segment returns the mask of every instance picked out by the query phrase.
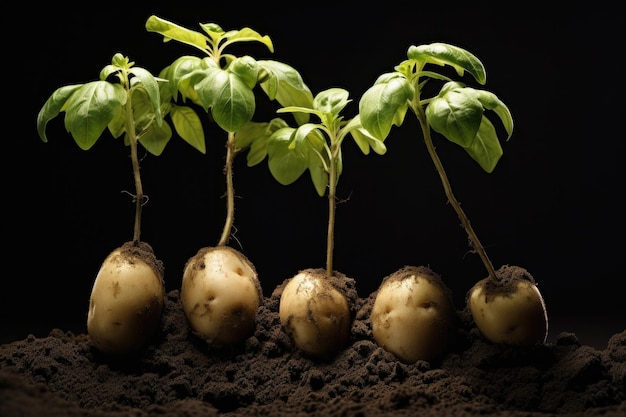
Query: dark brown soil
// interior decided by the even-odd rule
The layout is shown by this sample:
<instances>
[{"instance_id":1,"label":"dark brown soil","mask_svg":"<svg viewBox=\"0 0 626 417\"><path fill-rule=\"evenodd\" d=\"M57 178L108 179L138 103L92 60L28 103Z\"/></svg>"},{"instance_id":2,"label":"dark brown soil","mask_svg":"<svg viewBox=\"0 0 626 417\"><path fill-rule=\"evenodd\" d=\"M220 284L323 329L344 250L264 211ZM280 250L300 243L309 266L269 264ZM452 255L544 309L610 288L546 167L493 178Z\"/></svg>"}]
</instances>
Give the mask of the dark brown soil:
<instances>
[{"instance_id":1,"label":"dark brown soil","mask_svg":"<svg viewBox=\"0 0 626 417\"><path fill-rule=\"evenodd\" d=\"M32 336L0 346L0 415L4 417L99 416L129 417L158 416L342 416L367 417L390 416L473 416L484 415L507 416L626 416L626 330L613 336L603 351L582 344L573 333L560 333L555 342L522 348L494 345L483 340L465 311L458 311L460 324L452 350L438 363L421 362L404 364L374 343L368 318L375 294L357 300L358 309L347 346L326 362L301 355L281 328L278 316L279 297L283 284L260 306L255 333L241 345L219 350L210 347L191 334L182 311L177 289L167 293L161 327L153 343L137 357L121 359L103 356L91 346L88 335L53 329L47 337L39 338Z\"/></svg>"}]
</instances>

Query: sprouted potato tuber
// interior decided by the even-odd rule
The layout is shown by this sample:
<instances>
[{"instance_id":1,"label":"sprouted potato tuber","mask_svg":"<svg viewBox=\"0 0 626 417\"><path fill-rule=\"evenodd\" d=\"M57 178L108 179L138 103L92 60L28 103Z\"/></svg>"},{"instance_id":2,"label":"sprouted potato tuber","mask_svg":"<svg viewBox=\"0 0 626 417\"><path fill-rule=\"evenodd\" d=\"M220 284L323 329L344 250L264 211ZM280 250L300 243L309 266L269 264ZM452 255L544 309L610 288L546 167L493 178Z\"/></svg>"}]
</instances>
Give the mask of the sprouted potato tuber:
<instances>
[{"instance_id":1,"label":"sprouted potato tuber","mask_svg":"<svg viewBox=\"0 0 626 417\"><path fill-rule=\"evenodd\" d=\"M204 247L187 262L184 271L180 296L183 309L194 332L209 343L218 346L240 342L251 333L255 325L256 313L262 299L261 287L254 266L243 254L228 246Z\"/></svg>"},{"instance_id":2,"label":"sprouted potato tuber","mask_svg":"<svg viewBox=\"0 0 626 417\"><path fill-rule=\"evenodd\" d=\"M323 357L335 352L343 346L348 339L351 322L351 313L348 298L331 283L323 269L307 269L301 271L289 280L282 292L279 313L281 323L287 334L291 336L296 346L305 353L318 357Z\"/></svg>"},{"instance_id":3,"label":"sprouted potato tuber","mask_svg":"<svg viewBox=\"0 0 626 417\"><path fill-rule=\"evenodd\" d=\"M439 276L426 267L413 267L409 266L399 270L384 279L378 290L370 316L374 338L378 345L393 353L404 362L413 363L419 360L434 360L440 358L447 350L455 327L456 311L449 291Z\"/></svg>"},{"instance_id":4,"label":"sprouted potato tuber","mask_svg":"<svg viewBox=\"0 0 626 417\"><path fill-rule=\"evenodd\" d=\"M467 302L473 318L484 337L492 342L513 345L531 345L537 343L544 343L547 337L548 325L547 313L544 301L532 276L524 268L513 266L503 266L496 273L500 278L499 282L486 278L476 283L468 292Z\"/></svg>"},{"instance_id":5,"label":"sprouted potato tuber","mask_svg":"<svg viewBox=\"0 0 626 417\"><path fill-rule=\"evenodd\" d=\"M160 321L164 300L163 268L160 262L156 260L150 247L143 242L138 245L128 242L122 246L112 251L104 261L95 279L90 298L87 323L88 333L94 346L105 354L127 354L135 352L145 347L154 333Z\"/></svg>"}]
</instances>

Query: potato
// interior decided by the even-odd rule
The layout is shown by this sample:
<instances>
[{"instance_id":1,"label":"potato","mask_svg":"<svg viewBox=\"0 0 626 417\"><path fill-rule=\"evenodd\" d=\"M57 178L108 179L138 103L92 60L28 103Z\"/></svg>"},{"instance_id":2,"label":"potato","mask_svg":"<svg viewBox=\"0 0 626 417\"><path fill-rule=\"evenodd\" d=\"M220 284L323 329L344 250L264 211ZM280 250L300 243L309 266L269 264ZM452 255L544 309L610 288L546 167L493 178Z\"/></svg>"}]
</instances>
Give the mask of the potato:
<instances>
[{"instance_id":1,"label":"potato","mask_svg":"<svg viewBox=\"0 0 626 417\"><path fill-rule=\"evenodd\" d=\"M348 298L332 284L327 277L325 269L307 269L300 272L289 280L282 291L279 308L279 315L281 323L286 333L290 335L296 347L306 354L316 357L325 357L331 355L345 344L349 336L351 321L351 312Z\"/></svg>"},{"instance_id":2,"label":"potato","mask_svg":"<svg viewBox=\"0 0 626 417\"><path fill-rule=\"evenodd\" d=\"M255 327L257 310L262 299L261 287L254 266L242 253L228 246L204 247L185 264L180 296L183 309L190 325L196 335L210 344L220 346L240 342L250 335Z\"/></svg>"},{"instance_id":3,"label":"potato","mask_svg":"<svg viewBox=\"0 0 626 417\"><path fill-rule=\"evenodd\" d=\"M163 266L154 256L151 247L145 243L134 245L132 241L127 243L111 252L104 261L97 275L91 292L87 322L88 333L92 343L97 349L106 354L127 354L135 352L146 346L158 326L162 312L164 300Z\"/></svg>"},{"instance_id":4,"label":"potato","mask_svg":"<svg viewBox=\"0 0 626 417\"><path fill-rule=\"evenodd\" d=\"M433 360L443 356L451 339L455 325L456 313L449 291L439 276L426 267L417 267L407 266L385 278L378 289L370 316L374 338L378 345L391 352L403 362L413 363L419 360Z\"/></svg>"},{"instance_id":5,"label":"potato","mask_svg":"<svg viewBox=\"0 0 626 417\"><path fill-rule=\"evenodd\" d=\"M475 284L468 293L467 303L477 327L485 338L492 342L513 345L529 345L546 342L548 327L548 320L544 300L532 276L524 268L513 266L504 266L495 273L501 280L496 282L488 277Z\"/></svg>"}]
</instances>

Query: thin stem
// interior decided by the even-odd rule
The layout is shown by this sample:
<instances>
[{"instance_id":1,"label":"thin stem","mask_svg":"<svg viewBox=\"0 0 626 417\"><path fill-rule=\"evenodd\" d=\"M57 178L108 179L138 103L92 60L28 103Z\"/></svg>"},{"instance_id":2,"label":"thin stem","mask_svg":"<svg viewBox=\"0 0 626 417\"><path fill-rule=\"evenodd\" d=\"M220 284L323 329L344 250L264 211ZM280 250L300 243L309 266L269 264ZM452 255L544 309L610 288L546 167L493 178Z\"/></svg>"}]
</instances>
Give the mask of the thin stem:
<instances>
[{"instance_id":1,"label":"thin stem","mask_svg":"<svg viewBox=\"0 0 626 417\"><path fill-rule=\"evenodd\" d=\"M224 228L221 237L217 246L225 246L229 240L234 219L234 196L233 173L233 162L236 154L235 145L235 134L232 132L228 132L228 139L226 145L226 160L225 162L224 173L226 177L226 188L227 210Z\"/></svg>"},{"instance_id":2,"label":"thin stem","mask_svg":"<svg viewBox=\"0 0 626 417\"><path fill-rule=\"evenodd\" d=\"M138 141L135 129L135 123L133 115L132 104L129 87L127 90L128 98L125 105L126 115L126 131L129 137L131 153L131 157L133 173L135 184L135 215L133 241L136 244L140 242L142 209L144 198L143 189L141 180L137 144Z\"/></svg>"},{"instance_id":3,"label":"thin stem","mask_svg":"<svg viewBox=\"0 0 626 417\"><path fill-rule=\"evenodd\" d=\"M335 149L331 149L329 164L329 181L328 204L329 216L328 220L327 239L326 277L330 279L333 275L333 264L334 242L334 227L335 223L336 201L337 175L337 159L335 156Z\"/></svg>"},{"instance_id":4,"label":"thin stem","mask_svg":"<svg viewBox=\"0 0 626 417\"><path fill-rule=\"evenodd\" d=\"M443 165L436 152L435 147L432 141L431 132L422 106L415 106L416 110L415 112L420 123L422 130L425 144L437 171L441 180L447 199L456 212L461 222L463 227L468 235L471 245L478 254L487 270L489 278L497 282L499 279L495 272L493 265L488 256L483 246L480 242L477 235L473 229L469 220L458 201L453 194L452 189Z\"/></svg>"}]
</instances>

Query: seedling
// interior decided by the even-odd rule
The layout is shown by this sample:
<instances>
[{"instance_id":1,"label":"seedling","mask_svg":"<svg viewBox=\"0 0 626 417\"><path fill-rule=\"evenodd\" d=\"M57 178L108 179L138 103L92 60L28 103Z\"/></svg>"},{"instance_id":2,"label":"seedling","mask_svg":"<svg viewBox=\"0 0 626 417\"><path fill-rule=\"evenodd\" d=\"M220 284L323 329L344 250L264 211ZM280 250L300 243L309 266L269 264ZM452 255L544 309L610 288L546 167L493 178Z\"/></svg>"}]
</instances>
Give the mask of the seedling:
<instances>
[{"instance_id":1,"label":"seedling","mask_svg":"<svg viewBox=\"0 0 626 417\"><path fill-rule=\"evenodd\" d=\"M168 79L174 101L180 98L203 108L227 135L225 164L226 188L226 217L222 234L216 246L201 248L185 265L180 296L182 305L190 326L199 337L216 346L238 343L251 333L255 325L256 313L262 299L261 287L254 265L243 253L227 245L231 237L235 208L234 202L233 163L235 156L250 147L249 158L265 158L262 141L252 143L255 137L264 137L267 124L256 124L252 122L256 107L254 88L259 85L269 98L283 105L310 105L313 96L297 71L288 65L276 61L255 59L250 56L237 56L225 53L226 47L239 42L259 42L273 52L273 44L270 38L248 28L226 31L214 23L199 24L202 32L190 30L152 15L146 22L146 30L163 35L165 41L175 40L196 48L203 53L202 57L186 55L178 58L161 72L162 77ZM297 115L296 119L300 124L308 120L308 115Z\"/></svg>"},{"instance_id":2,"label":"seedling","mask_svg":"<svg viewBox=\"0 0 626 417\"><path fill-rule=\"evenodd\" d=\"M493 93L469 87L460 81L454 81L443 73L428 69L433 66L451 66L461 78L466 70L479 84L485 85L486 75L482 62L474 55L459 47L442 43L427 44L408 48L407 59L396 66L394 72L381 75L370 89L365 92L360 101L359 108L363 126L375 136L381 139L387 137L393 125L400 126L403 122L408 108L416 116L420 124L425 145L438 173L448 201L456 212L474 250L480 257L488 273L488 277L480 281L468 292L467 303L476 324L483 335L492 342L519 345L527 345L545 341L547 334L547 316L543 299L531 275L522 268L505 266L496 272L469 220L453 193L450 182L433 144L431 130L462 147L488 174L492 172L503 153L496 129L486 115L491 114L498 116L509 140L513 129L513 121L508 107ZM432 97L421 97L428 82L442 82L439 93Z\"/></svg>"},{"instance_id":3,"label":"seedling","mask_svg":"<svg viewBox=\"0 0 626 417\"><path fill-rule=\"evenodd\" d=\"M82 150L90 150L107 128L114 138L124 135L124 143L129 146L135 183L135 215L133 239L112 251L105 259L97 275L91 292L87 323L88 333L94 346L104 353L125 354L137 351L148 343L160 320L164 299L163 264L156 258L150 245L141 241L141 222L142 210L145 200L140 173L138 154L138 143L153 155L160 155L172 135L171 129L163 117L159 80L143 68L137 67L120 53L113 55L111 64L103 68L97 81L60 87L50 96L38 114L37 127L40 138L47 143L46 128L48 122L63 112L65 127Z\"/></svg>"},{"instance_id":4,"label":"seedling","mask_svg":"<svg viewBox=\"0 0 626 417\"><path fill-rule=\"evenodd\" d=\"M331 88L318 94L309 107L290 106L279 109L279 113L303 113L320 119L318 123L305 123L296 128L276 122L268 129L272 132L267 141L268 166L274 178L283 185L290 185L308 170L317 194L328 198L328 216L326 268L302 270L288 281L282 292L279 309L279 315L283 327L300 350L312 356L327 357L344 345L348 338L355 299L338 285L349 279L333 269L334 235L337 185L343 169L342 156L342 143L349 134L353 137L362 152L367 155L372 148L378 155L387 152L383 141L372 136L362 127L359 116L346 121L341 114L347 104L351 102L348 91L338 88ZM260 162L256 160L248 165Z\"/></svg>"}]
</instances>

